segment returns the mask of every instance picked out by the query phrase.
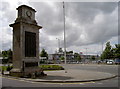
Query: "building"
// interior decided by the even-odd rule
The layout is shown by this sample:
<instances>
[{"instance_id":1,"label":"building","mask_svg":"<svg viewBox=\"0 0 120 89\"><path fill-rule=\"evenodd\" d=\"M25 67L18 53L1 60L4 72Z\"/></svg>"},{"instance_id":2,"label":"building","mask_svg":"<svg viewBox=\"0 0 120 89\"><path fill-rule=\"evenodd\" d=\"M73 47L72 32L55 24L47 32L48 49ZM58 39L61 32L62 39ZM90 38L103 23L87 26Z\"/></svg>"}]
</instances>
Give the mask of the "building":
<instances>
[{"instance_id":1,"label":"building","mask_svg":"<svg viewBox=\"0 0 120 89\"><path fill-rule=\"evenodd\" d=\"M95 60L98 60L99 59L99 55L91 55L86 55L81 52L77 55L80 55L81 59L82 60L77 60L76 57L75 53L72 52L74 51L68 51L70 52L66 52L66 56L67 60L66 58L67 63L71 63L84 62L88 62L86 63L93 61L92 58L94 56ZM64 58L64 53L62 49L63 48L59 48L58 52L56 52L53 54L48 54L48 62L56 63L60 64L58 63L64 63L64 60L61 59Z\"/></svg>"},{"instance_id":2,"label":"building","mask_svg":"<svg viewBox=\"0 0 120 89\"><path fill-rule=\"evenodd\" d=\"M48 54L48 60L49 62L58 63L59 64L60 63L64 63L64 50L63 52L62 48L59 48L58 52L57 52L53 54ZM74 56L73 51L68 51L70 52L66 52L67 63L68 62L74 61Z\"/></svg>"},{"instance_id":3,"label":"building","mask_svg":"<svg viewBox=\"0 0 120 89\"><path fill-rule=\"evenodd\" d=\"M92 57L94 56L96 61L97 60L99 59L99 55L91 55L80 54L82 61L83 62L91 62L92 61Z\"/></svg>"}]
</instances>

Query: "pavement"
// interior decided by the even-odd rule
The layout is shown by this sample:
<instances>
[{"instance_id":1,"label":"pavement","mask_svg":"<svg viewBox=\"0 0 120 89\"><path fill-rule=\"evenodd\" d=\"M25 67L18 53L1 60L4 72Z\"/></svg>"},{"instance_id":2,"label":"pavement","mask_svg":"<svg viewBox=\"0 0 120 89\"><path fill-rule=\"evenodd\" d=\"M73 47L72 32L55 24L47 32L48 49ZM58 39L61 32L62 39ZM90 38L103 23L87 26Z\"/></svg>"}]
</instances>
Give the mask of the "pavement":
<instances>
[{"instance_id":1,"label":"pavement","mask_svg":"<svg viewBox=\"0 0 120 89\"><path fill-rule=\"evenodd\" d=\"M35 79L27 78L22 78L12 77L12 78L22 79L27 81L38 82L43 82L58 83L66 83L70 82L68 83L79 82L84 82L99 81L109 79L116 77L118 75L109 74L111 73L100 72L94 71L82 70L78 70L68 69L70 70L66 70L52 71L44 71L45 75L46 74L48 75L46 76ZM10 77L12 76L4 76L6 77ZM7 71L6 73L8 73Z\"/></svg>"}]
</instances>

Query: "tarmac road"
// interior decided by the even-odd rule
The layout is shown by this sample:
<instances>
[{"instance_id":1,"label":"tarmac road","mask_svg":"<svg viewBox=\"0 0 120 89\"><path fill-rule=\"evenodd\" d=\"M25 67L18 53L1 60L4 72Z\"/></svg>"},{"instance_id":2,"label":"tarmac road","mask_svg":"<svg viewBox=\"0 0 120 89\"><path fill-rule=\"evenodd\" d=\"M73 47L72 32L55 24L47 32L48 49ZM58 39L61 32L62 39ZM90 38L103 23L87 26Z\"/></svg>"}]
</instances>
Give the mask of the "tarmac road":
<instances>
[{"instance_id":1,"label":"tarmac road","mask_svg":"<svg viewBox=\"0 0 120 89\"><path fill-rule=\"evenodd\" d=\"M120 69L120 66L116 65L111 65L97 64L66 64L68 65L63 64L61 65L65 67L63 68L70 69L74 69L85 70L96 71L101 72L105 72L118 75L118 69Z\"/></svg>"},{"instance_id":2,"label":"tarmac road","mask_svg":"<svg viewBox=\"0 0 120 89\"><path fill-rule=\"evenodd\" d=\"M102 81L93 82L89 82L75 83L45 83L35 82L20 80L9 78L4 78L3 76L2 85L4 87L118 87L118 77L115 78ZM68 64L66 65L62 65L67 69L76 69L85 70L94 71L105 72L114 74L118 75L118 66L114 65L98 65L94 64L96 65L87 64L83 65L85 64Z\"/></svg>"}]
</instances>

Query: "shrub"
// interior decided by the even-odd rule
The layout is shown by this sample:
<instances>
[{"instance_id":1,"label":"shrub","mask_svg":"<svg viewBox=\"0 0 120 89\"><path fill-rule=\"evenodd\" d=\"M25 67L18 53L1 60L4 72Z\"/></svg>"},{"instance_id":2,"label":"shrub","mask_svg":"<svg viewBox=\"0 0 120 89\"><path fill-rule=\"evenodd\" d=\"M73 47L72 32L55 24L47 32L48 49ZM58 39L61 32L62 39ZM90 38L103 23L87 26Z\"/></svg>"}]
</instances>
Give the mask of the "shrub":
<instances>
[{"instance_id":1,"label":"shrub","mask_svg":"<svg viewBox=\"0 0 120 89\"><path fill-rule=\"evenodd\" d=\"M7 70L7 66L2 66L2 70L5 71Z\"/></svg>"},{"instance_id":2,"label":"shrub","mask_svg":"<svg viewBox=\"0 0 120 89\"><path fill-rule=\"evenodd\" d=\"M12 66L1 66L2 70L5 71L9 71L14 67Z\"/></svg>"},{"instance_id":3,"label":"shrub","mask_svg":"<svg viewBox=\"0 0 120 89\"><path fill-rule=\"evenodd\" d=\"M9 66L8 64L7 71L10 71L13 67L14 66Z\"/></svg>"}]
</instances>

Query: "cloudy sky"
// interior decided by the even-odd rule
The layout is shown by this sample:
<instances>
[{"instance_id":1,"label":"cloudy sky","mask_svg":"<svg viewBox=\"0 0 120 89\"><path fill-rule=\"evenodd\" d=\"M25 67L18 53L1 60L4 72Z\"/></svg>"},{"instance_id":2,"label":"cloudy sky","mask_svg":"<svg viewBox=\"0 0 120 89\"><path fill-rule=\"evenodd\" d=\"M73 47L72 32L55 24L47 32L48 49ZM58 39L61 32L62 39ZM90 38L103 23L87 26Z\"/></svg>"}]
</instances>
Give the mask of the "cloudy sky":
<instances>
[{"instance_id":1,"label":"cloudy sky","mask_svg":"<svg viewBox=\"0 0 120 89\"><path fill-rule=\"evenodd\" d=\"M104 48L107 41L110 41L112 45L113 46L118 43L118 3L116 2L65 2L65 6L66 34L66 41L67 51L73 50L75 52L82 52L86 55L86 47L87 49L87 54L100 54L102 50L102 43ZM0 3L0 30L0 44L0 49L2 50L6 50L12 47L12 28L9 27L9 24L14 23L15 20L17 16L17 12L16 8L19 6L24 4L34 8L37 12L36 13L36 19L37 23L43 27L40 31L40 51L43 47L49 53L54 53L58 48L58 41L56 38L60 39L60 47L64 47L63 43L64 38L64 34L63 15L63 6L62 2L39 2L41 1L35 2L31 2L27 0L24 0L22 3L21 0L13 0L13 2L9 0L5 0L1 2Z\"/></svg>"}]
</instances>

